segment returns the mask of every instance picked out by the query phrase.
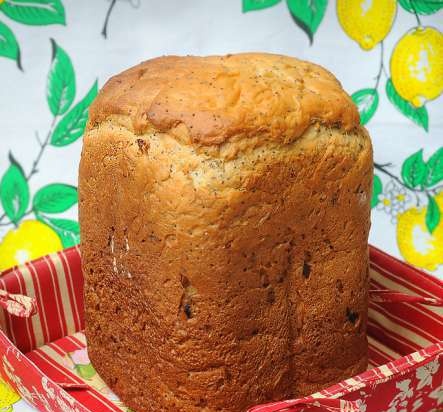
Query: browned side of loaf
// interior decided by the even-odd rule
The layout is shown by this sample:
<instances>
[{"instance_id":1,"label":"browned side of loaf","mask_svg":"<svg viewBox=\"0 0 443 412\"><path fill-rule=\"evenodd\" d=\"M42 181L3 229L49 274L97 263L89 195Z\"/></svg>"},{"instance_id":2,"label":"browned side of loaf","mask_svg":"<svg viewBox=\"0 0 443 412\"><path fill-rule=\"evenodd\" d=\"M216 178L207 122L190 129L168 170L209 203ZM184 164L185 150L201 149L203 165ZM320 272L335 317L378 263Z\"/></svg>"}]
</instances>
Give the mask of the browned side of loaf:
<instances>
[{"instance_id":1,"label":"browned side of loaf","mask_svg":"<svg viewBox=\"0 0 443 412\"><path fill-rule=\"evenodd\" d=\"M162 127L150 123L142 131L132 114L111 107L105 89L92 111L90 124L84 139L79 184L83 268L86 279L86 332L90 357L99 374L127 405L136 411L239 412L254 404L307 394L364 370L367 364L367 343L366 339L368 262L367 248L372 172L372 150L367 132L356 124L344 126L344 121L312 120L292 139L280 139L265 127L223 135L215 144L211 139L192 135L191 123L179 122ZM124 107L123 101L115 98L113 104ZM287 64L298 65L296 59L289 59Z\"/></svg>"}]
</instances>

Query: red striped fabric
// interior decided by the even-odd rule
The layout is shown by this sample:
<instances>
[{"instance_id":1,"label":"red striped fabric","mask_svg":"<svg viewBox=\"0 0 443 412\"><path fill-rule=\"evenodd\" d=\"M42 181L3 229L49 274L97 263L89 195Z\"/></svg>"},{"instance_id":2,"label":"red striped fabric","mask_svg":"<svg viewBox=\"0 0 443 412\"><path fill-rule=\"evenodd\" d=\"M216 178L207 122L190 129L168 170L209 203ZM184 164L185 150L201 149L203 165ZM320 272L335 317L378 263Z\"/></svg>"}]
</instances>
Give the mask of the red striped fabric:
<instances>
[{"instance_id":1,"label":"red striped fabric","mask_svg":"<svg viewBox=\"0 0 443 412\"><path fill-rule=\"evenodd\" d=\"M438 312L434 310L428 309L427 305L420 305L414 304L415 302L404 302L402 308L402 312L404 319L411 319L415 318L419 316L424 316L426 320L432 323L431 328L437 334L436 338L439 340L443 340L443 331L441 331L441 317ZM375 279L371 279L371 285L374 287L382 287ZM393 308L397 305L393 304L389 304L389 302L379 302L384 303L383 307L384 306L388 308ZM371 299L372 302L377 303L377 300Z\"/></svg>"},{"instance_id":2,"label":"red striped fabric","mask_svg":"<svg viewBox=\"0 0 443 412\"><path fill-rule=\"evenodd\" d=\"M18 348L24 352L28 352L44 344L58 339L83 329L84 325L83 280L79 247L74 247L61 252L47 256L19 267L4 272L0 278L0 287L10 293L26 295L36 299L38 314L28 319L20 319L3 311L0 319L4 319L2 329Z\"/></svg>"},{"instance_id":3,"label":"red striped fabric","mask_svg":"<svg viewBox=\"0 0 443 412\"><path fill-rule=\"evenodd\" d=\"M443 287L442 282L436 277L428 274L393 257L373 246L370 246L370 267L379 272L384 276L391 279L395 282L408 288L420 296L425 296L437 298L442 298L442 291Z\"/></svg>"},{"instance_id":4,"label":"red striped fabric","mask_svg":"<svg viewBox=\"0 0 443 412\"><path fill-rule=\"evenodd\" d=\"M392 361L392 358L385 353L377 349L376 347L369 345L368 351L368 355L370 359L370 362L373 367L382 365L391 361Z\"/></svg>"},{"instance_id":5,"label":"red striped fabric","mask_svg":"<svg viewBox=\"0 0 443 412\"><path fill-rule=\"evenodd\" d=\"M26 349L28 348L32 348L35 343L35 335L32 323L30 318L19 318L11 315L3 310L3 316L6 321L6 329L18 347ZM25 295L29 295L25 283L22 271L25 268L20 268L10 272L9 277L0 277L0 286L9 293ZM38 301L36 299L37 309L40 310L40 306Z\"/></svg>"},{"instance_id":6,"label":"red striped fabric","mask_svg":"<svg viewBox=\"0 0 443 412\"><path fill-rule=\"evenodd\" d=\"M6 359L0 366L0 375L5 379L29 401L42 410L84 412L121 411L123 406L102 393L100 388L94 387L95 383L82 379L65 365L68 355L85 347L85 338L81 332L84 326L83 285L79 248L74 247L5 272L0 277L0 288L10 293L35 297L39 313L31 318L17 318L0 309L0 358ZM417 382L416 369L434 362L440 363L443 356L443 309L440 305L443 299L443 282L403 263L379 250L371 247L370 254L371 301L369 306L368 323L369 354L371 370L335 385L309 397L254 407L251 411L273 412L285 408L289 411L308 410L377 412L389 408L375 409L370 405L377 405L377 399L385 399L388 394L396 390L396 382L402 377ZM416 394L418 401L428 395L426 403L414 405L414 412L429 411L433 401L431 387ZM31 387L40 389L37 397L29 392ZM442 372L437 378L443 381L443 367ZM365 408L359 409L363 401ZM61 407L63 402L70 406Z\"/></svg>"},{"instance_id":7,"label":"red striped fabric","mask_svg":"<svg viewBox=\"0 0 443 412\"><path fill-rule=\"evenodd\" d=\"M76 350L85 348L85 344L80 341L76 338L65 337L47 345L45 347L34 350L26 355L38 368L45 371L46 375L55 382L65 384L82 384L86 382L71 371L59 360L65 358L67 354ZM70 392L71 396L83 404L93 411L106 411L121 412L121 409L97 390L88 385L87 390L75 390ZM51 349L57 353L60 357L51 356Z\"/></svg>"},{"instance_id":8,"label":"red striped fabric","mask_svg":"<svg viewBox=\"0 0 443 412\"><path fill-rule=\"evenodd\" d=\"M76 248L72 249L70 254L65 251L57 253L62 266L64 279L67 287L67 292L69 300L69 304L72 309L73 317L73 324L69 325L74 332L84 329L84 312L83 289L83 276L81 266L80 252L77 246Z\"/></svg>"}]
</instances>

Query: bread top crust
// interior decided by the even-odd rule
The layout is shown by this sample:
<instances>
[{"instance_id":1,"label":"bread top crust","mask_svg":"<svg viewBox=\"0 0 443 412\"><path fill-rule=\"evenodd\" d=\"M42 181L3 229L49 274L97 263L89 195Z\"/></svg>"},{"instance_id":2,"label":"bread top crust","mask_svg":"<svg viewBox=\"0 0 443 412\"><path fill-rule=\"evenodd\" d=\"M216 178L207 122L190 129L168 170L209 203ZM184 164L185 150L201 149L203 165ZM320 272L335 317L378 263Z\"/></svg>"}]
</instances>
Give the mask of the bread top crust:
<instances>
[{"instance_id":1,"label":"bread top crust","mask_svg":"<svg viewBox=\"0 0 443 412\"><path fill-rule=\"evenodd\" d=\"M297 139L313 122L338 127L345 131L349 131L359 126L359 115L356 107L333 75L318 65L282 55L255 53L245 53L233 55L201 57L189 56L184 57L174 56L161 57L146 61L111 78L105 85L91 106L88 128L92 128L114 115L127 117L135 134L142 134L149 131L167 133L186 143L201 145L219 145L233 138L237 141L260 135L263 139L288 143Z\"/></svg>"}]
</instances>

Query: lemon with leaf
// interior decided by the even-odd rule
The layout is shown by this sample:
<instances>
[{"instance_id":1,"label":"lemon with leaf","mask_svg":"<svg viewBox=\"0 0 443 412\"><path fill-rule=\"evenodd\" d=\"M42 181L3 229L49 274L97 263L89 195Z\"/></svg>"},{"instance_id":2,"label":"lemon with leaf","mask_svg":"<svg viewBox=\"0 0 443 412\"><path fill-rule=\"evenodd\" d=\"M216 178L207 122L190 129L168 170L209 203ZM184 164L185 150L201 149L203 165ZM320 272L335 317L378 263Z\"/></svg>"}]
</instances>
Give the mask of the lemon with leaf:
<instances>
[{"instance_id":1,"label":"lemon with leaf","mask_svg":"<svg viewBox=\"0 0 443 412\"><path fill-rule=\"evenodd\" d=\"M443 90L443 34L433 27L416 27L409 31L399 40L394 49L391 58L390 64L391 76L395 89L401 97L413 104L416 107L420 107L427 101L432 100L439 96Z\"/></svg>"},{"instance_id":2,"label":"lemon with leaf","mask_svg":"<svg viewBox=\"0 0 443 412\"><path fill-rule=\"evenodd\" d=\"M339 22L345 32L350 38L358 43L363 50L370 50L385 38L390 31L395 18L397 8L397 4L396 0L337 0L337 14Z\"/></svg>"},{"instance_id":3,"label":"lemon with leaf","mask_svg":"<svg viewBox=\"0 0 443 412\"><path fill-rule=\"evenodd\" d=\"M18 227L9 231L4 237L0 245L0 272L12 267L54 252L62 249L62 243L59 237L55 231L47 225L37 220L27 220L20 223Z\"/></svg>"},{"instance_id":4,"label":"lemon with leaf","mask_svg":"<svg viewBox=\"0 0 443 412\"><path fill-rule=\"evenodd\" d=\"M431 234L426 225L426 219L427 207L417 208L414 207L407 210L397 216L397 241L400 252L406 261L416 266L432 271L436 270L439 265L443 265L443 218ZM443 211L443 191L435 197L435 201L438 206L439 210Z\"/></svg>"},{"instance_id":5,"label":"lemon with leaf","mask_svg":"<svg viewBox=\"0 0 443 412\"><path fill-rule=\"evenodd\" d=\"M20 396L14 391L8 383L1 379L0 380L0 411L5 412L12 412L13 410L12 405L20 400Z\"/></svg>"}]
</instances>

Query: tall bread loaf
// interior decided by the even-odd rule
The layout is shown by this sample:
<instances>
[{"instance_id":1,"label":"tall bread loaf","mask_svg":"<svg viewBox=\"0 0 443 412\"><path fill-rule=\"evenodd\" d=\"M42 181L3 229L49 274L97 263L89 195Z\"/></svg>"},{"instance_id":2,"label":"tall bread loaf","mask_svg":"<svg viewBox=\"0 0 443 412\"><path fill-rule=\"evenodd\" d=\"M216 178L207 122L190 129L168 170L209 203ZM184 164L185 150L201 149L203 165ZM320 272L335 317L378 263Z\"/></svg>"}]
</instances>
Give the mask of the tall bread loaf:
<instances>
[{"instance_id":1,"label":"tall bread loaf","mask_svg":"<svg viewBox=\"0 0 443 412\"><path fill-rule=\"evenodd\" d=\"M239 412L262 402L305 395L365 370L367 363L367 340L368 238L372 173L372 148L367 132L359 124L358 111L339 83L328 71L314 64L279 55L263 54L241 54L205 57L162 57L145 62L109 80L91 107L81 160L79 186L83 268L86 279L86 332L89 354L95 368L112 390L134 411Z\"/></svg>"}]
</instances>

